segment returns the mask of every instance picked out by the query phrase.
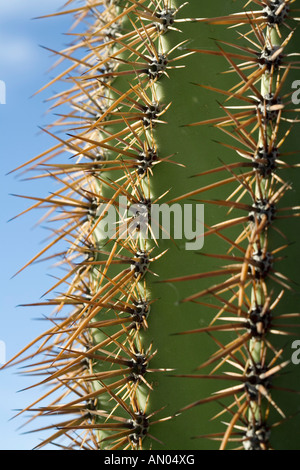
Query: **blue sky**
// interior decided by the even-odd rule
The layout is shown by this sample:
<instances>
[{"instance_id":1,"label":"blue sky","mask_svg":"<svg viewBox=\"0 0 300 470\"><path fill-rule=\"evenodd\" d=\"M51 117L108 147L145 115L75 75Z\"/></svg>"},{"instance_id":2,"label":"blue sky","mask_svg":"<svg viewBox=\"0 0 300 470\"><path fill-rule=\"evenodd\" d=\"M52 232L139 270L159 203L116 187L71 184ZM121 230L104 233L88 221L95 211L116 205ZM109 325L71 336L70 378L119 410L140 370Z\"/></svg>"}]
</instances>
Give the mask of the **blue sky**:
<instances>
[{"instance_id":1,"label":"blue sky","mask_svg":"<svg viewBox=\"0 0 300 470\"><path fill-rule=\"evenodd\" d=\"M54 118L47 111L47 104L45 100L51 96L51 92L57 91L57 86L31 98L34 93L52 77L53 71L47 72L53 62L53 56L39 45L58 50L68 44L68 38L62 34L67 32L72 18L63 16L58 18L33 20L32 18L54 12L64 4L62 0L11 0L0 4L0 79L6 83L6 105L0 105L1 197L1 227L2 267L1 271L2 301L0 331L0 342L5 342L7 360L45 328L44 322L33 320L44 313L37 308L21 308L16 306L22 303L36 302L51 284L51 279L44 263L38 264L24 271L16 277L12 277L37 251L45 237L45 231L38 227L33 228L39 214L29 214L8 222L12 218L27 207L28 202L10 194L45 195L43 184L30 181L22 181L23 175L7 174L11 170L53 145L53 140L40 132L38 127L50 122ZM23 417L11 420L16 410L28 405L37 396L34 390L17 393L31 384L31 379L20 375L20 370L16 367L0 373L0 449L32 449L39 439L35 434L21 434L27 429L17 430L26 421Z\"/></svg>"}]
</instances>

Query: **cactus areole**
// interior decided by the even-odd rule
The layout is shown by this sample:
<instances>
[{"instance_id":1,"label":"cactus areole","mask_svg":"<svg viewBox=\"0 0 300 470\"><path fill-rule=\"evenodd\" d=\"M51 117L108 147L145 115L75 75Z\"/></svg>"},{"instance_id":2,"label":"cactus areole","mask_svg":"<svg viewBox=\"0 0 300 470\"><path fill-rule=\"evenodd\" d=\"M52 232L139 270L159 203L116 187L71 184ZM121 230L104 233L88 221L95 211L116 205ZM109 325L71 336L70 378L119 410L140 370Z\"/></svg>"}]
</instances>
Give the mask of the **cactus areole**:
<instances>
[{"instance_id":1,"label":"cactus areole","mask_svg":"<svg viewBox=\"0 0 300 470\"><path fill-rule=\"evenodd\" d=\"M33 198L32 208L45 208L45 217L55 226L49 242L26 266L41 258L55 258L63 269L48 294L49 300L35 304L53 306L47 331L10 360L7 365L31 358L27 371L38 375L36 386L48 386L47 392L25 409L37 417L50 415L54 422L41 430L37 449L54 444L64 449L87 450L216 449L258 450L299 448L299 370L291 359L300 324L298 307L299 223L299 193L298 162L296 82L299 64L298 0L225 1L175 0L83 0L80 5L70 0L60 12L74 17L72 42L56 56L67 65L48 85L62 81L62 90L53 96L54 107L67 109L47 132L53 136L53 147L27 163L28 170L59 183L54 192Z\"/></svg>"}]
</instances>

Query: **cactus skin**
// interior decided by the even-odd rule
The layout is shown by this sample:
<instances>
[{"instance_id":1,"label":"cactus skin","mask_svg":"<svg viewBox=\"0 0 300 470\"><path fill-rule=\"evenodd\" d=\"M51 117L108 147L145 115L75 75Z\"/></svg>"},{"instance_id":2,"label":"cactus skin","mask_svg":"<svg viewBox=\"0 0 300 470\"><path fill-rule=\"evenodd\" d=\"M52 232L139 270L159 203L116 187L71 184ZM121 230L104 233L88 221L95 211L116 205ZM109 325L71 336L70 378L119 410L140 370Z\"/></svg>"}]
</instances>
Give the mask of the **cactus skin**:
<instances>
[{"instance_id":1,"label":"cactus skin","mask_svg":"<svg viewBox=\"0 0 300 470\"><path fill-rule=\"evenodd\" d=\"M207 293L223 303L215 320L223 319L222 326L215 326L200 330L208 332L235 329L237 334L236 339L229 341L218 336L219 350L198 368L215 365L215 380L223 380L225 384L232 378L232 384L219 392L217 396L200 400L184 408L189 409L201 404L234 396L235 401L231 400L227 429L223 435L211 434L210 438L220 437L222 450L235 445L237 432L243 436L241 448L249 450L282 449L297 449L299 445L296 433L290 431L285 436L280 425L297 427L297 405L293 398L297 396L297 371L291 363L291 343L282 341L282 335L295 334L300 323L281 324L282 319L299 318L299 313L290 315L288 308L297 313L297 291L291 287L296 271L289 265L284 273L282 266L284 258L278 255L284 249L289 251L289 243L293 238L292 227L296 228L294 218L299 216L296 200L286 202L286 193L297 184L294 172L298 165L288 162L289 148L286 152L290 128L287 132L286 122L298 123L293 117L294 105L285 99L291 95L289 88L296 78L294 64L289 62L293 34L287 27L286 17L292 21L295 14L290 2L275 1L262 3L266 6L262 11L251 11L209 19L198 19L202 23L233 25L237 23L248 25L253 41L249 44L220 41L219 52L196 49L199 53L218 55L225 58L238 77L239 84L227 90L222 87L217 91L232 101L221 106L225 117L205 120L194 125L211 124L233 138L234 142L222 140L222 144L236 151L238 155L247 159L245 163L224 164L221 169L234 175L239 191L228 192L228 197L206 199L207 204L216 204L239 211L240 219L221 223L206 232L206 236L213 234L220 236L229 227L241 227L240 234L227 238L231 253L236 253L236 260L214 250L210 256L228 260L227 268L231 275L224 281L213 283L209 290L201 290L185 299L189 301L201 300ZM287 387L287 376L283 371L288 365L293 377ZM185 377L208 379L214 378L212 372L210 376L197 374ZM247 176L248 167L253 168L251 175ZM220 185L227 182L224 178L219 178ZM224 375L224 358L228 363ZM244 29L240 38L246 38ZM219 174L220 169L216 169L213 173ZM227 289L229 296L223 296ZM283 398L283 391L289 395Z\"/></svg>"},{"instance_id":2,"label":"cactus skin","mask_svg":"<svg viewBox=\"0 0 300 470\"><path fill-rule=\"evenodd\" d=\"M195 369L206 362L219 347L239 338L239 331L184 335L172 335L206 327L216 314L209 304L223 305L212 289L220 281L210 274L230 262L184 250L185 240L157 240L158 247L152 240L107 241L102 232L98 208L100 204L115 205L120 194L140 203L145 198L154 201L164 195L160 202L190 203L192 198L205 199L205 225L211 227L229 218L225 204L221 204L239 185L241 176L238 168L230 184L216 186L208 193L203 189L210 184L224 179L220 172L196 178L191 177L220 166L219 157L226 162L223 170L228 172L228 164L241 161L228 146L237 144L228 136L224 136L225 150L210 141L220 137L214 127L186 126L220 116L218 102L220 94L203 90L194 84L205 84L229 91L237 82L236 77L225 75L219 80L220 59L202 51L219 50L208 37L221 35L219 27L203 20L174 23L182 32L158 26L150 12L164 9L161 2L123 0L119 2L104 2L103 26L92 28L86 36L90 51L84 52L79 65L74 58L73 88L87 103L77 107L71 91L57 98L58 103L69 102L81 118L77 131L66 126L67 137L63 140L57 135L59 152L69 150L77 162L60 166L50 160L56 153L57 148L31 163L31 167L50 171L53 178L62 183L62 191L46 199L39 199L35 205L50 209L50 219L54 211L63 209L62 226L54 234L58 243L63 239L69 243L64 260L69 273L52 288L66 293L47 303L56 305L56 317L64 317L41 338L39 353L56 353L55 363L48 361L48 377L40 382L53 384L62 396L38 412L62 415L52 435L42 442L41 447L64 436L65 448L108 449L199 449L219 448L214 440L190 439L195 436L219 433L221 448L238 446L230 441L233 426L249 421L249 429L242 432L240 446L246 448L257 436L251 437L252 414L265 414L267 400L260 395L259 404L243 397L240 406L224 420L232 423L225 431L220 419L209 424L209 419L223 409L215 404L210 394L226 387L227 382L204 379L194 380L189 375L197 376ZM174 19L208 17L231 15L233 7L220 1L200 7L197 0L178 11ZM203 254L225 256L228 250L228 240L236 240L243 228L239 225L206 237ZM297 448L297 416L272 429L271 445L276 448ZM252 282L245 290L240 282L224 294L230 305L222 317L237 315L238 295L242 300L259 296L264 280ZM174 63L185 68L170 68L156 76L155 67L145 69L141 54L170 52L170 67L174 57L186 56ZM243 374L248 366L246 347L255 350L255 362L259 361L262 348L269 344L266 340L244 344L220 356L243 364ZM146 120L132 100L141 103L146 91L149 102L158 101L165 110L156 124ZM146 150L146 143L156 150L158 159L141 174L141 163L132 155ZM276 404L289 416L297 411L297 401L289 395L285 398L275 390ZM296 297L287 292L276 307L276 314L297 312ZM136 254L145 250L153 260L144 277L132 268L137 260ZM290 241L294 238L295 219L274 220ZM280 176L297 188L296 169L279 169ZM269 237L272 249L283 244L277 234L268 228L260 237ZM285 347L283 362L290 357L289 343L272 336L269 340L278 348ZM295 264L282 261L282 272L297 281ZM143 299L151 304L150 312L140 321L137 306ZM274 301L279 294L278 286L267 280L267 291ZM297 205L292 195L283 194L284 208ZM234 42L232 31L222 28L222 41ZM92 13L92 5L102 2L89 1L79 14ZM241 255L237 249L234 256L248 257L253 247L250 243ZM165 9L183 7L183 1L167 2ZM288 246L289 260L298 258L297 248ZM285 148L296 150L295 136L291 135ZM279 420L272 409L269 426ZM191 40L179 50L171 50L184 40ZM214 295L191 297L208 289ZM286 388L286 376L279 377L277 383ZM218 361L205 368L205 374L210 374ZM219 375L231 367L227 365L214 372ZM244 96L253 94L253 89L247 85ZM296 49L295 34L288 46ZM294 367L291 374L293 383L297 374ZM225 397L221 399L227 405L233 401ZM69 386L80 395L72 396ZM99 41L102 34L106 42L102 45ZM291 69L289 79L297 76ZM72 113L65 121L76 119ZM249 263L243 259L241 270ZM36 412L37 404L28 407ZM68 305L76 309L69 314ZM140 32L134 34L134 23ZM119 60L105 59L112 55ZM73 54L72 48L63 55ZM232 125L239 127L240 119Z\"/></svg>"}]
</instances>

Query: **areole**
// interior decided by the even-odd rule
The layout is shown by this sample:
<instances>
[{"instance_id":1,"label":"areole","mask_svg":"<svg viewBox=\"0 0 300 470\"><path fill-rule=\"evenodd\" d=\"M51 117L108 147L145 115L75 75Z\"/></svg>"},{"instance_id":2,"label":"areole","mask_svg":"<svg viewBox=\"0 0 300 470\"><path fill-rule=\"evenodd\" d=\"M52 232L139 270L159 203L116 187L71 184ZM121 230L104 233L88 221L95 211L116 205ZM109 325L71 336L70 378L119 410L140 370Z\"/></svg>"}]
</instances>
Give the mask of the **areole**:
<instances>
[{"instance_id":1,"label":"areole","mask_svg":"<svg viewBox=\"0 0 300 470\"><path fill-rule=\"evenodd\" d=\"M222 449L258 450L299 448L298 437L285 425L299 426L297 395L285 391L295 388L300 372L291 359L295 346L288 340L300 325L297 301L300 252L297 237L300 211L296 195L300 190L297 155L297 109L291 97L297 85L297 20L296 0L267 0L244 2L160 0L85 0L81 6L70 0L63 12L75 15L73 43L57 54L60 61L67 58L68 66L50 84L62 82L63 90L54 95L54 106L70 109L54 123L56 146L28 163L28 169L61 184L55 192L33 199L33 208L45 208L45 219L56 226L48 243L26 266L44 257L58 259L63 273L46 295L52 298L32 305L54 307L48 330L7 362L6 366L34 357L34 362L26 371L39 376L37 386L51 385L47 405L40 406L40 399L27 407L26 412L54 418L49 435L36 445L39 449L52 444L75 450ZM53 255L50 250L63 244ZM134 467L138 460L128 460Z\"/></svg>"}]
</instances>

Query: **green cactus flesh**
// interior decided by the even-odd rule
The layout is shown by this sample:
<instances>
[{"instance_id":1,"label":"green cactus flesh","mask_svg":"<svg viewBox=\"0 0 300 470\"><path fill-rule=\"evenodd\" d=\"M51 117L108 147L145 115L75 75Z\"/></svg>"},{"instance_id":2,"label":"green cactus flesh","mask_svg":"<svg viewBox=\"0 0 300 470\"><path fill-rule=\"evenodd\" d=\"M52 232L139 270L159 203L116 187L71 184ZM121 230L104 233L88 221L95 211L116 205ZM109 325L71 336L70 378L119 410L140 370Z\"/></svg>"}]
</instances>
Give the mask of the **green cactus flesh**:
<instances>
[{"instance_id":1,"label":"green cactus flesh","mask_svg":"<svg viewBox=\"0 0 300 470\"><path fill-rule=\"evenodd\" d=\"M74 12L77 23L89 19L87 31L58 56L71 59L65 76L72 76L69 89L55 97L57 104L70 106L70 113L63 121L66 130L64 139L57 134L57 146L29 164L62 184L57 192L33 204L47 209L50 220L55 212L61 223L47 249L63 241L66 245L63 263L68 272L53 288L65 292L47 303L56 307L48 332L37 340L39 348L33 357L51 353L51 359L36 366L48 374L45 380L59 394L40 413L59 416L52 433L38 447L59 441L65 448L106 449L299 449L297 433L299 404L297 399L299 371L290 361L293 341L299 325L297 275L299 252L297 248L297 198L297 109L291 98L292 82L297 79L297 53L296 1L252 1L244 8L243 2L160 0L136 0L104 1L88 0ZM147 217L156 203L175 211L169 227L164 226L157 237L148 236L161 222L149 218L147 238L141 228L140 211ZM110 210L115 209L119 219L107 237ZM59 164L51 158L65 152L73 157ZM126 212L135 203L138 213ZM195 231L204 228L204 238ZM28 408L36 412L37 402ZM191 212L193 225L187 226ZM130 228L124 237L126 223ZM8 363L19 360L19 354Z\"/></svg>"}]
</instances>

